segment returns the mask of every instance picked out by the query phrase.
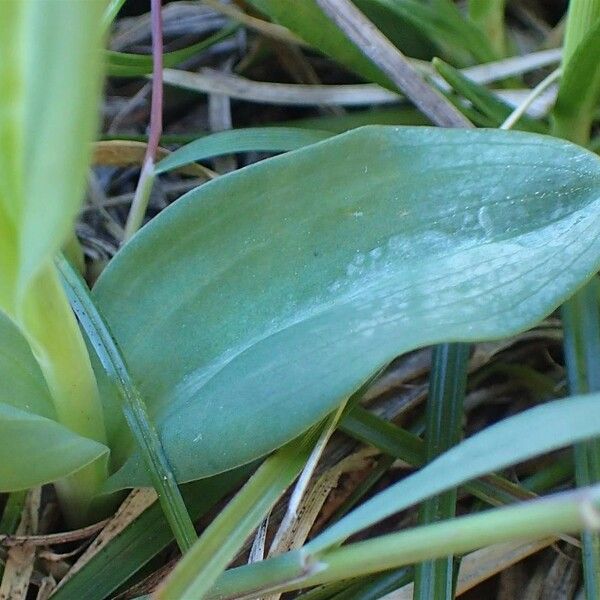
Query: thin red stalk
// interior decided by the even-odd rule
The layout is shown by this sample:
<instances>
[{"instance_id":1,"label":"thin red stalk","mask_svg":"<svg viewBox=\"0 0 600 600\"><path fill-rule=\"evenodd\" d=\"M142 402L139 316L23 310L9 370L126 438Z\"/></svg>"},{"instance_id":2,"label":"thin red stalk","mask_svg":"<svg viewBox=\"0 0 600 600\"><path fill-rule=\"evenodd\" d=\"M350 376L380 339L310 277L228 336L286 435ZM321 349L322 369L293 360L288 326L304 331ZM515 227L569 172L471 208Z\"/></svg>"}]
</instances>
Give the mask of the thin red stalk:
<instances>
[{"instance_id":1,"label":"thin red stalk","mask_svg":"<svg viewBox=\"0 0 600 600\"><path fill-rule=\"evenodd\" d=\"M145 157L145 162L150 162L153 166L162 131L163 87L163 39L161 5L162 0L151 0L152 40L153 72L149 139Z\"/></svg>"}]
</instances>

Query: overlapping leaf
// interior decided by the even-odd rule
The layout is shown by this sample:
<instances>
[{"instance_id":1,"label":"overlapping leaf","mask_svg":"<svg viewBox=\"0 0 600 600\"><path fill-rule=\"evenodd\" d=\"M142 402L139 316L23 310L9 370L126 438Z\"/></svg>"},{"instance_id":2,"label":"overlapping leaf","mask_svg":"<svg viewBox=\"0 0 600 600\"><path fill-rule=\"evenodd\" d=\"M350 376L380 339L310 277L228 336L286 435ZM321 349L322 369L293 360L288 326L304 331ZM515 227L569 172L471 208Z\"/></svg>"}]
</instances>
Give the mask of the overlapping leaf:
<instances>
[{"instance_id":1,"label":"overlapping leaf","mask_svg":"<svg viewBox=\"0 0 600 600\"><path fill-rule=\"evenodd\" d=\"M357 130L222 177L187 195L145 227L114 259L93 291L154 416L180 481L203 477L241 465L278 447L315 423L393 356L419 346L444 341L464 341L505 336L531 325L555 308L597 270L599 261L600 162L596 156L568 143L541 136L510 132L373 127ZM114 487L146 483L142 463L135 454L111 480ZM129 443L123 433L118 444Z\"/></svg>"},{"instance_id":2,"label":"overlapping leaf","mask_svg":"<svg viewBox=\"0 0 600 600\"><path fill-rule=\"evenodd\" d=\"M51 397L38 365L25 340L16 327L0 313L0 382L0 480L0 492L12 491L54 481L67 475L95 459L108 453L107 447L92 440L77 435L58 423Z\"/></svg>"}]
</instances>

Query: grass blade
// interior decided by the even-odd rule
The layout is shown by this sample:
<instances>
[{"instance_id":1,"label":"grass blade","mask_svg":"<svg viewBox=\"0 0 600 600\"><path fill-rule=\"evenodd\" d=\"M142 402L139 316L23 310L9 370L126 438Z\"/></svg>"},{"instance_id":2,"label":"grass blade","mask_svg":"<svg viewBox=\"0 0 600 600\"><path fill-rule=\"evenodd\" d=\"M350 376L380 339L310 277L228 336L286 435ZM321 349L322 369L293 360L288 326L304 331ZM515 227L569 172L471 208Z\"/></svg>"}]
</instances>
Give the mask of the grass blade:
<instances>
[{"instance_id":1,"label":"grass blade","mask_svg":"<svg viewBox=\"0 0 600 600\"><path fill-rule=\"evenodd\" d=\"M553 134L585 146L589 142L593 115L600 93L600 64L597 59L600 40L600 0L572 0L569 5L566 24L562 67L563 75L553 116ZM594 278L562 306L565 359L571 393L586 393L600 390L600 330L598 298L598 280ZM590 600L600 597L600 535L585 531L582 537L583 547L582 552L585 596ZM600 439L579 443L575 448L575 469L577 484L583 485L600 480Z\"/></svg>"},{"instance_id":2,"label":"grass blade","mask_svg":"<svg viewBox=\"0 0 600 600\"><path fill-rule=\"evenodd\" d=\"M432 62L435 69L456 92L471 102L473 106L489 119L494 126L498 126L506 120L513 112L513 108L495 95L494 93L483 86L471 80L456 69L440 59L434 58ZM542 123L524 115L520 118L513 128L536 133L547 133L547 127Z\"/></svg>"},{"instance_id":3,"label":"grass blade","mask_svg":"<svg viewBox=\"0 0 600 600\"><path fill-rule=\"evenodd\" d=\"M429 395L426 412L426 459L431 461L460 441L463 416L463 405L465 393L470 346L465 344L444 344L436 347L433 353ZM415 571L414 599L424 600L431 598L451 600L454 596L453 589L454 557L450 556L417 564ZM422 505L419 514L419 523L425 524L455 517L457 493L456 488L428 500Z\"/></svg>"},{"instance_id":4,"label":"grass blade","mask_svg":"<svg viewBox=\"0 0 600 600\"><path fill-rule=\"evenodd\" d=\"M188 164L221 155L252 151L273 152L283 152L297 149L307 145L319 142L331 136L330 132L289 127L258 127L223 131L196 140L173 152L157 164L155 168L155 174L164 173Z\"/></svg>"},{"instance_id":5,"label":"grass blade","mask_svg":"<svg viewBox=\"0 0 600 600\"><path fill-rule=\"evenodd\" d=\"M298 476L310 454L317 439L320 428L314 427L309 433L289 443L267 459L235 497L210 525L194 546L179 563L164 585L156 592L155 597L161 600L183 600L189 598L201 599L235 555L244 542L259 525L265 516L279 498ZM293 560L290 566L293 573L302 572L304 568Z\"/></svg>"},{"instance_id":6,"label":"grass blade","mask_svg":"<svg viewBox=\"0 0 600 600\"><path fill-rule=\"evenodd\" d=\"M56 259L71 305L105 369L117 386L122 400L125 417L138 444L142 453L167 520L171 526L181 550L184 551L191 547L197 536L159 437L151 422L145 405L130 375L120 351L107 326L92 300L85 283L64 257L60 256Z\"/></svg>"},{"instance_id":7,"label":"grass blade","mask_svg":"<svg viewBox=\"0 0 600 600\"><path fill-rule=\"evenodd\" d=\"M476 514L418 527L324 551L311 551L310 544L301 551L292 552L258 563L228 571L211 591L208 598L222 600L252 598L264 590L282 592L387 570L451 554L462 554L481 547L503 542L536 540L561 532L565 533L599 528L600 486L594 486ZM308 574L296 573L298 579L281 585L282 574L290 571L289 566L294 561L315 566Z\"/></svg>"},{"instance_id":8,"label":"grass blade","mask_svg":"<svg viewBox=\"0 0 600 600\"><path fill-rule=\"evenodd\" d=\"M346 415L341 420L340 429L349 435L362 442L373 446L392 456L402 459L412 465L420 465L424 462L425 450L423 441L417 436L371 413L360 406L356 406Z\"/></svg>"},{"instance_id":9,"label":"grass blade","mask_svg":"<svg viewBox=\"0 0 600 600\"><path fill-rule=\"evenodd\" d=\"M425 499L480 476L526 460L531 457L545 453L600 434L600 410L599 395L594 394L553 401L526 411L497 423L462 442L411 476L406 478L374 497L316 538L306 548L313 552L320 551L389 516ZM509 441L520 438L521 443L517 445Z\"/></svg>"},{"instance_id":10,"label":"grass blade","mask_svg":"<svg viewBox=\"0 0 600 600\"><path fill-rule=\"evenodd\" d=\"M595 278L561 307L564 330L564 347L570 393L586 393L600 390L600 308L598 304L599 283ZM600 480L600 439L583 442L575 446L575 471L577 484L584 487ZM589 599L600 597L600 537L597 533L585 532L582 537L583 545L583 562L586 594Z\"/></svg>"}]
</instances>

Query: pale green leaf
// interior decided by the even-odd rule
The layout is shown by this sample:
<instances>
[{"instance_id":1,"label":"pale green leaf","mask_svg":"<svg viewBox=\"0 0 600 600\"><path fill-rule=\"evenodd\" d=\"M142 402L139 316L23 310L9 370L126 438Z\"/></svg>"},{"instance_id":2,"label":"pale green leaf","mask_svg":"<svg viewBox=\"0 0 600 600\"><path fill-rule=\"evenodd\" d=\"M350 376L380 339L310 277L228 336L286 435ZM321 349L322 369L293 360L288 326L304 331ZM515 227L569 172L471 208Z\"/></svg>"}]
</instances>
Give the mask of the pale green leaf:
<instances>
[{"instance_id":1,"label":"pale green leaf","mask_svg":"<svg viewBox=\"0 0 600 600\"><path fill-rule=\"evenodd\" d=\"M108 448L104 445L78 435L56 422L56 413L50 394L38 365L27 343L15 325L0 313L0 403L0 492L22 489L54 481L76 471L97 458L108 454Z\"/></svg>"},{"instance_id":2,"label":"pale green leaf","mask_svg":"<svg viewBox=\"0 0 600 600\"><path fill-rule=\"evenodd\" d=\"M0 4L0 80L3 90L0 101L0 305L4 311L15 315L21 298L34 278L68 237L82 199L90 149L89 144L96 126L100 80L100 19L106 1L66 2L55 0L36 0L28 2L6 0Z\"/></svg>"},{"instance_id":3,"label":"pale green leaf","mask_svg":"<svg viewBox=\"0 0 600 600\"><path fill-rule=\"evenodd\" d=\"M79 436L53 420L20 409L0 402L0 492L8 492L52 482L65 477L97 459L108 454L108 448L98 442Z\"/></svg>"},{"instance_id":4,"label":"pale green leaf","mask_svg":"<svg viewBox=\"0 0 600 600\"><path fill-rule=\"evenodd\" d=\"M552 138L517 132L445 130L419 127L366 127L263 162L213 181L188 194L143 228L110 264L93 291L158 426L171 463L180 481L205 477L253 460L291 440L325 415L393 357L414 348L443 341L466 341L504 337L530 326L549 313L597 270L600 263L600 159L579 147ZM135 453L111 483L115 488L147 483L142 462ZM129 445L123 433L117 448Z\"/></svg>"}]
</instances>

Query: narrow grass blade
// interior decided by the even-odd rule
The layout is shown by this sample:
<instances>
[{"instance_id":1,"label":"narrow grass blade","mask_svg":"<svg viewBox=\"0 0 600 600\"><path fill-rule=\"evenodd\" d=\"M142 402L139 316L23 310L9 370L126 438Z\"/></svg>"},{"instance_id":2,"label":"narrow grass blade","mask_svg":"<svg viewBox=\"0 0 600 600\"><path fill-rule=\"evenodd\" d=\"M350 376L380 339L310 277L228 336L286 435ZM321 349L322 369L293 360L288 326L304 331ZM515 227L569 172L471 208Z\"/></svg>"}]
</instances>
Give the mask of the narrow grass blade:
<instances>
[{"instance_id":1,"label":"narrow grass blade","mask_svg":"<svg viewBox=\"0 0 600 600\"><path fill-rule=\"evenodd\" d=\"M569 4L563 50L563 75L553 116L553 134L570 140L582 145L589 143L593 116L600 94L600 64L597 57L600 46L600 0L572 0ZM564 346L569 386L572 393L582 393L600 390L600 331L598 297L598 281L594 279L572 297L562 308L564 335ZM600 598L600 535L587 532L582 536L583 550L584 593L589 600ZM583 442L575 447L575 469L577 483L581 485L600 480L600 439Z\"/></svg>"},{"instance_id":2,"label":"narrow grass blade","mask_svg":"<svg viewBox=\"0 0 600 600\"><path fill-rule=\"evenodd\" d=\"M469 79L458 70L441 60L436 58L431 62L436 70L456 92L468 100L497 127L513 113L513 108L495 95L494 93L483 86ZM515 125L515 129L537 133L547 133L548 129L543 123L526 116L522 116Z\"/></svg>"},{"instance_id":3,"label":"narrow grass blade","mask_svg":"<svg viewBox=\"0 0 600 600\"><path fill-rule=\"evenodd\" d=\"M506 0L469 0L469 18L481 33L482 32L492 48L496 56L506 56L505 8Z\"/></svg>"},{"instance_id":4,"label":"narrow grass blade","mask_svg":"<svg viewBox=\"0 0 600 600\"><path fill-rule=\"evenodd\" d=\"M419 466L424 462L425 450L423 441L417 436L371 413L360 406L356 406L351 412L344 416L340 424L340 429L363 443L371 445L394 457L402 459L412 465Z\"/></svg>"},{"instance_id":5,"label":"narrow grass blade","mask_svg":"<svg viewBox=\"0 0 600 600\"><path fill-rule=\"evenodd\" d=\"M525 489L497 475L491 475L465 485L469 492L485 502L494 506L513 503L518 501L535 499L535 494L546 492L572 476L572 462L565 457L523 481ZM399 588L413 580L413 567L402 567L397 570L375 576L369 576L361 578L357 581L347 583L342 590L338 592L339 598L332 593L323 598L339 600L377 600L386 594ZM323 600L319 597L314 599L306 593L307 597L301 596L302 600ZM339 583L322 586L326 588L340 585Z\"/></svg>"},{"instance_id":6,"label":"narrow grass blade","mask_svg":"<svg viewBox=\"0 0 600 600\"><path fill-rule=\"evenodd\" d=\"M378 448L389 455L402 460L413 466L418 467L423 464L425 453L425 444L419 437L370 413L361 407L355 407L341 422L340 429L349 435L362 442ZM498 475L488 475L483 478L465 483L464 487L467 492L486 503L495 506L535 498L535 494L531 490L536 488L524 488ZM550 481L564 481L568 476L568 465L563 465L557 474L549 478Z\"/></svg>"},{"instance_id":7,"label":"narrow grass blade","mask_svg":"<svg viewBox=\"0 0 600 600\"><path fill-rule=\"evenodd\" d=\"M221 155L252 151L273 152L283 152L297 149L307 145L315 143L331 137L331 133L324 131L287 127L259 127L224 131L203 137L190 143L175 151L158 163L154 169L157 174L163 173L188 164Z\"/></svg>"},{"instance_id":8,"label":"narrow grass blade","mask_svg":"<svg viewBox=\"0 0 600 600\"><path fill-rule=\"evenodd\" d=\"M197 536L174 476L157 433L151 422L145 405L130 375L122 355L105 322L92 301L85 283L64 257L59 256L56 262L63 278L64 285L72 307L105 369L118 388L123 402L123 408L126 419L139 446L166 517L173 530L179 546L183 552L191 547Z\"/></svg>"},{"instance_id":9,"label":"narrow grass blade","mask_svg":"<svg viewBox=\"0 0 600 600\"><path fill-rule=\"evenodd\" d=\"M564 347L570 393L584 393L600 391L600 307L598 301L599 281L595 278L561 307L564 331ZM578 485L585 486L600 481L600 438L575 445L575 472ZM600 537L597 533L585 532L582 537L583 545L583 562L586 594L589 599L600 597Z\"/></svg>"},{"instance_id":10,"label":"narrow grass blade","mask_svg":"<svg viewBox=\"0 0 600 600\"><path fill-rule=\"evenodd\" d=\"M289 443L267 459L235 497L210 525L194 546L179 563L164 585L153 596L159 600L185 600L191 598L200 600L233 558L244 542L260 524L262 520L275 503L296 478L307 460L318 437L320 427L314 427L307 434ZM295 575L304 571L303 561L297 562L294 558L288 567Z\"/></svg>"},{"instance_id":11,"label":"narrow grass blade","mask_svg":"<svg viewBox=\"0 0 600 600\"><path fill-rule=\"evenodd\" d=\"M350 585L347 589L332 596L331 600L379 600L385 595L413 581L414 577L414 567L407 566L382 575L366 582L363 580Z\"/></svg>"},{"instance_id":12,"label":"narrow grass blade","mask_svg":"<svg viewBox=\"0 0 600 600\"><path fill-rule=\"evenodd\" d=\"M426 426L425 439L427 460L431 461L460 441L463 416L463 406L465 394L470 345L465 344L444 344L436 347L433 352L429 394L426 411ZM418 564L415 570L415 585L413 598L420 600L428 600L432 598L439 600L451 600L454 596L453 590L454 586L454 558L450 555L443 558ZM428 500L420 507L419 522L425 524L455 517L457 492L456 488Z\"/></svg>"},{"instance_id":13,"label":"narrow grass blade","mask_svg":"<svg viewBox=\"0 0 600 600\"><path fill-rule=\"evenodd\" d=\"M282 592L387 570L452 554L462 554L488 545L510 541L528 541L542 538L561 532L567 533L599 528L600 486L595 486L476 514L418 527L325 551L314 551L308 546L303 549L226 572L213 588L207 598L222 600L252 598L264 590ZM296 581L280 584L283 575L294 561L314 566L305 576L298 572Z\"/></svg>"},{"instance_id":14,"label":"narrow grass blade","mask_svg":"<svg viewBox=\"0 0 600 600\"><path fill-rule=\"evenodd\" d=\"M390 487L361 506L309 543L307 549L312 552L320 551L387 517L416 503L480 476L526 460L532 457L593 437L600 434L600 394L590 394L546 403L504 420L489 427L451 449L416 473ZM518 439L519 445L511 442Z\"/></svg>"},{"instance_id":15,"label":"narrow grass blade","mask_svg":"<svg viewBox=\"0 0 600 600\"><path fill-rule=\"evenodd\" d=\"M104 30L108 30L125 2L125 0L110 0L105 10L102 18L102 22Z\"/></svg>"}]
</instances>

